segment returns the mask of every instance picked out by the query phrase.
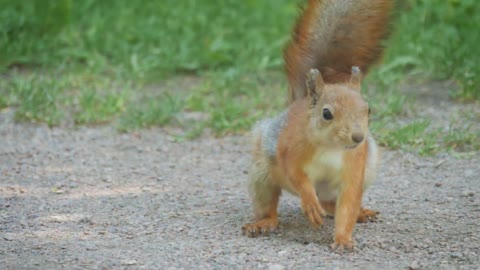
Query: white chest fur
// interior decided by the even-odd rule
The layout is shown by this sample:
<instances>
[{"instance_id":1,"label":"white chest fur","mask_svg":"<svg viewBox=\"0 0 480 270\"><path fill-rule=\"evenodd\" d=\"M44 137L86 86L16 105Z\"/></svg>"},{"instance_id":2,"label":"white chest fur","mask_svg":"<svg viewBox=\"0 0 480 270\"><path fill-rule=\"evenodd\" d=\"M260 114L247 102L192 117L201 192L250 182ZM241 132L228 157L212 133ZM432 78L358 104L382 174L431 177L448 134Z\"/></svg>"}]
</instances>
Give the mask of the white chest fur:
<instances>
[{"instance_id":1,"label":"white chest fur","mask_svg":"<svg viewBox=\"0 0 480 270\"><path fill-rule=\"evenodd\" d=\"M341 182L341 172L343 165L343 151L336 151L320 149L319 148L313 156L311 161L304 166L304 171L316 189L319 200L326 201L334 200L337 196Z\"/></svg>"}]
</instances>

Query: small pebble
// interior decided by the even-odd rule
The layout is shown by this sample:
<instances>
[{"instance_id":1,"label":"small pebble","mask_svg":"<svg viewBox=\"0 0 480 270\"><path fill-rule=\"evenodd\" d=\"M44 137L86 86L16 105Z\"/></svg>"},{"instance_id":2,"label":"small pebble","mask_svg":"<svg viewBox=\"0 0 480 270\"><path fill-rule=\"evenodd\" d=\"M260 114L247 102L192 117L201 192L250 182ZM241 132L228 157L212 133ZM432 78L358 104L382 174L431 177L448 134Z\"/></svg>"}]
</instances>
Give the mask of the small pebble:
<instances>
[{"instance_id":1,"label":"small pebble","mask_svg":"<svg viewBox=\"0 0 480 270\"><path fill-rule=\"evenodd\" d=\"M135 260L124 260L123 262L122 260L122 265L128 265L126 266L132 265L136 265L137 263L137 261Z\"/></svg>"},{"instance_id":2,"label":"small pebble","mask_svg":"<svg viewBox=\"0 0 480 270\"><path fill-rule=\"evenodd\" d=\"M77 188L78 186L78 184L74 182L70 182L69 185L70 188Z\"/></svg>"},{"instance_id":3,"label":"small pebble","mask_svg":"<svg viewBox=\"0 0 480 270\"><path fill-rule=\"evenodd\" d=\"M419 269L420 267L419 263L416 261L414 261L410 264L409 269L412 270Z\"/></svg>"},{"instance_id":4,"label":"small pebble","mask_svg":"<svg viewBox=\"0 0 480 270\"><path fill-rule=\"evenodd\" d=\"M470 191L466 191L462 193L462 197L472 197L476 194L474 192Z\"/></svg>"},{"instance_id":5,"label":"small pebble","mask_svg":"<svg viewBox=\"0 0 480 270\"><path fill-rule=\"evenodd\" d=\"M455 252L450 254L451 258L458 258L456 259L461 258L463 257L463 254L459 252Z\"/></svg>"},{"instance_id":6,"label":"small pebble","mask_svg":"<svg viewBox=\"0 0 480 270\"><path fill-rule=\"evenodd\" d=\"M270 265L268 269L271 270L284 270L286 267L284 265L278 264L272 264L274 265Z\"/></svg>"}]
</instances>

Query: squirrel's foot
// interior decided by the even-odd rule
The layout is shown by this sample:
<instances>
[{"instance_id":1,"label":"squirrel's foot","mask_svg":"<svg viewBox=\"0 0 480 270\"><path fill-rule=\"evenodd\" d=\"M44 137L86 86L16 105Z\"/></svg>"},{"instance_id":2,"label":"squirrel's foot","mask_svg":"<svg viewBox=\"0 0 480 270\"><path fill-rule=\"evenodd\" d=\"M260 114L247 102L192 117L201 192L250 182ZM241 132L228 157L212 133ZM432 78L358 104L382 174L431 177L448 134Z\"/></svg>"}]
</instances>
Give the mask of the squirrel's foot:
<instances>
[{"instance_id":1,"label":"squirrel's foot","mask_svg":"<svg viewBox=\"0 0 480 270\"><path fill-rule=\"evenodd\" d=\"M273 218L266 218L252 224L246 224L242 227L242 231L243 235L245 235L249 237L256 237L261 235L266 236L270 235L270 233L275 233L278 225L278 220Z\"/></svg>"},{"instance_id":2,"label":"squirrel's foot","mask_svg":"<svg viewBox=\"0 0 480 270\"><path fill-rule=\"evenodd\" d=\"M333 251L337 252L342 253L345 251L353 252L354 250L355 243L351 239L337 238L336 236L336 239L334 243L330 246L332 250Z\"/></svg>"},{"instance_id":3,"label":"squirrel's foot","mask_svg":"<svg viewBox=\"0 0 480 270\"><path fill-rule=\"evenodd\" d=\"M315 227L317 227L323 224L323 216L327 216L325 211L321 206L316 197L306 199L302 198L302 208L303 212L307 217L312 225Z\"/></svg>"},{"instance_id":4,"label":"squirrel's foot","mask_svg":"<svg viewBox=\"0 0 480 270\"><path fill-rule=\"evenodd\" d=\"M374 222L378 220L378 216L379 212L364 208L363 207L360 211L359 216L358 214L357 222L360 223Z\"/></svg>"}]
</instances>

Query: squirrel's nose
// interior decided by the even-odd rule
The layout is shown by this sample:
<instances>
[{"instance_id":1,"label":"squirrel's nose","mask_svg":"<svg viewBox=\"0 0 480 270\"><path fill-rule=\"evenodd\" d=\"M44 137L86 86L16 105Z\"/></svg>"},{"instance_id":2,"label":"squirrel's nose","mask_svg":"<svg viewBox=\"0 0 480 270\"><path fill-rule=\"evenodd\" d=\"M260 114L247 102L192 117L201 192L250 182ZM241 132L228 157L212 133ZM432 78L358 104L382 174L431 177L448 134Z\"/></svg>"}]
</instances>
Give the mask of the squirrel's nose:
<instances>
[{"instance_id":1,"label":"squirrel's nose","mask_svg":"<svg viewBox=\"0 0 480 270\"><path fill-rule=\"evenodd\" d=\"M352 135L352 139L355 143L359 143L363 141L364 137L365 136L361 133L353 133Z\"/></svg>"}]
</instances>

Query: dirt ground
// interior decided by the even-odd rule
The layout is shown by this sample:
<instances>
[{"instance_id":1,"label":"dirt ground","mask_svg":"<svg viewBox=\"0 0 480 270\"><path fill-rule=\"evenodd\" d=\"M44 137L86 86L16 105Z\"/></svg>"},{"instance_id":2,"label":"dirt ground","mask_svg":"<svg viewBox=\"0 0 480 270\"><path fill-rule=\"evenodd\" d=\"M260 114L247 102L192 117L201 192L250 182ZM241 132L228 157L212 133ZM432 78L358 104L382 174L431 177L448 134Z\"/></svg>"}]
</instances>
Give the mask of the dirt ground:
<instances>
[{"instance_id":1,"label":"dirt ground","mask_svg":"<svg viewBox=\"0 0 480 270\"><path fill-rule=\"evenodd\" d=\"M478 269L480 262L480 155L474 153L467 158L445 153L434 157L423 157L400 151L386 151L377 181L365 195L364 205L381 212L379 222L357 225L354 235L357 245L355 253L337 254L329 251L333 230L333 219L328 219L321 229L313 230L301 213L298 199L288 194L282 196L280 204L280 230L278 234L252 239L241 235L241 225L252 220L252 211L246 188L247 171L250 158L247 137L229 137L218 139L206 136L192 141L176 142L165 129L154 129L128 134L120 134L110 127L67 129L58 128L50 129L42 125L16 124L11 120L12 111L0 112L0 269L312 269L451 269ZM433 116L448 115L449 111L438 112L438 102L431 102L431 106L424 109Z\"/></svg>"}]
</instances>

